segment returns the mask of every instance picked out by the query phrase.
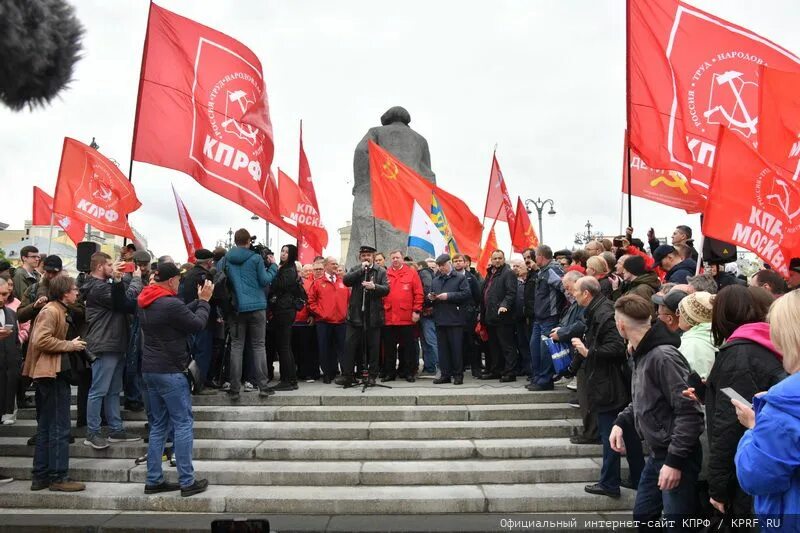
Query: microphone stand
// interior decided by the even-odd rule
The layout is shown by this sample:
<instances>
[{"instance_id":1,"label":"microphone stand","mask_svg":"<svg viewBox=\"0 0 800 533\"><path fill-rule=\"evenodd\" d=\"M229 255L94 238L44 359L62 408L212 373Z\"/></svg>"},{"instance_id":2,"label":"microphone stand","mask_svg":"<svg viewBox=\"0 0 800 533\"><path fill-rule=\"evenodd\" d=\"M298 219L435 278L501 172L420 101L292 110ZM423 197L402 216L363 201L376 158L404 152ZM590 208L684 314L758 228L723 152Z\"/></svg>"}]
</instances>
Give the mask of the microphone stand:
<instances>
[{"instance_id":1,"label":"microphone stand","mask_svg":"<svg viewBox=\"0 0 800 533\"><path fill-rule=\"evenodd\" d=\"M362 294L362 302L361 306L362 318L362 365L361 380L343 388L348 388L358 386L362 386L362 393L366 392L367 388L372 387L380 387L390 389L393 387L377 383L370 384L369 380L368 357L368 337L367 302L367 289L363 287ZM364 281L370 282L370 272L373 267L368 267L364 269Z\"/></svg>"}]
</instances>

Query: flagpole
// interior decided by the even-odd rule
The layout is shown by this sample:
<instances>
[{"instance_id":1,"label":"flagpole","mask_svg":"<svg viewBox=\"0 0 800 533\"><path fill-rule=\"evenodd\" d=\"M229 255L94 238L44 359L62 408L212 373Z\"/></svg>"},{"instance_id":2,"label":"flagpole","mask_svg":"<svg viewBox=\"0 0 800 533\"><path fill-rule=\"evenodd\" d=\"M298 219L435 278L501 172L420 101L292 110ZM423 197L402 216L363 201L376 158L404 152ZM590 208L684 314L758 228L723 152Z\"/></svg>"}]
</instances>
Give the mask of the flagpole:
<instances>
[{"instance_id":1,"label":"flagpole","mask_svg":"<svg viewBox=\"0 0 800 533\"><path fill-rule=\"evenodd\" d=\"M51 210L51 215L49 233L49 239L47 253L48 257L51 253L53 236L54 228L54 215L55 217L54 211Z\"/></svg>"},{"instance_id":2,"label":"flagpole","mask_svg":"<svg viewBox=\"0 0 800 533\"><path fill-rule=\"evenodd\" d=\"M631 105L630 94L631 86L630 63L630 31L631 27L630 12L630 0L626 0L626 5L626 127L626 159L628 194L628 227L633 227L632 216L632 188L631 165L630 131L631 125Z\"/></svg>"}]
</instances>

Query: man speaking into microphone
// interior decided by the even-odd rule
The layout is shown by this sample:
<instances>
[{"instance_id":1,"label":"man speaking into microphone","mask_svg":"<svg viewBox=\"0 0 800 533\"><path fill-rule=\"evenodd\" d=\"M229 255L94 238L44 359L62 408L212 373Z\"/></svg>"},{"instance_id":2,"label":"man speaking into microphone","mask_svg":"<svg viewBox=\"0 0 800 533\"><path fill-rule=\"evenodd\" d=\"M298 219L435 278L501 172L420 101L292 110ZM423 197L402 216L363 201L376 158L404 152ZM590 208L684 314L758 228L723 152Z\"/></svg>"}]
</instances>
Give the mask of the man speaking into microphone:
<instances>
[{"instance_id":1,"label":"man speaking into microphone","mask_svg":"<svg viewBox=\"0 0 800 533\"><path fill-rule=\"evenodd\" d=\"M355 361L361 361L366 351L367 357L368 385L374 385L379 371L379 363L381 332L384 320L383 298L389 294L389 288L385 269L374 264L375 247L361 246L359 252L360 265L354 266L343 278L344 285L352 288L348 308L346 324L345 351L341 376L335 380L336 385L350 386L355 383L354 373Z\"/></svg>"}]
</instances>

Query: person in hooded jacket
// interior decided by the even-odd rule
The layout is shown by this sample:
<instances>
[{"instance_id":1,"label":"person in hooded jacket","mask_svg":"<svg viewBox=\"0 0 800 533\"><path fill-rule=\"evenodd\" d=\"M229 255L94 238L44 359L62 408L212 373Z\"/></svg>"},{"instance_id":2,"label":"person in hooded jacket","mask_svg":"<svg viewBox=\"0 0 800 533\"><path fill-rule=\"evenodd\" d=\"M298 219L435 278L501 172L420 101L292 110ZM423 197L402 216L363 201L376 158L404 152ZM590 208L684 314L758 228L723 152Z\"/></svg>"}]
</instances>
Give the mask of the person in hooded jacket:
<instances>
[{"instance_id":1,"label":"person in hooded jacket","mask_svg":"<svg viewBox=\"0 0 800 533\"><path fill-rule=\"evenodd\" d=\"M683 259L678 251L675 247L667 245L661 245L653 251L653 257L655 265L663 269L666 273L665 282L671 283L682 284L688 283L688 278L695 275L697 268L697 262L691 258Z\"/></svg>"},{"instance_id":2,"label":"person in hooded jacket","mask_svg":"<svg viewBox=\"0 0 800 533\"><path fill-rule=\"evenodd\" d=\"M661 283L658 277L654 272L647 270L644 258L636 255L631 255L626 258L623 264L622 271L622 276L625 281L627 288L623 295L638 295L650 302L652 297L661 288Z\"/></svg>"},{"instance_id":3,"label":"person in hooded jacket","mask_svg":"<svg viewBox=\"0 0 800 533\"><path fill-rule=\"evenodd\" d=\"M721 390L730 387L748 400L761 391L765 391L786 377L779 352L770 340L769 326L765 321L768 308L764 298L756 298L753 293L764 289L735 285L724 288L718 293L714 305L711 328L715 342L720 348L706 383L705 396L709 450L708 479L711 504L721 512L726 512L731 517L750 517L752 512L752 498L742 490L737 481L734 459L738 443L746 429L738 423L736 412L729 398Z\"/></svg>"},{"instance_id":4,"label":"person in hooded jacket","mask_svg":"<svg viewBox=\"0 0 800 533\"><path fill-rule=\"evenodd\" d=\"M763 532L800 531L800 437L800 335L797 327L800 322L800 292L795 291L778 299L771 307L769 316L770 338L777 352L782 353L782 367L790 376L769 389L767 393L753 398L753 409L733 400L739 420L748 429L739 441L735 457L736 473L741 488L754 498L754 507Z\"/></svg>"},{"instance_id":5,"label":"person in hooded jacket","mask_svg":"<svg viewBox=\"0 0 800 533\"><path fill-rule=\"evenodd\" d=\"M304 299L304 292L296 265L298 250L295 245L288 244L281 247L280 258L280 266L276 277L270 287L270 301L272 313L272 324L280 365L280 383L270 388L276 391L298 390L296 370L296 365L291 342L292 327L298 310L296 303Z\"/></svg>"},{"instance_id":6,"label":"person in hooded jacket","mask_svg":"<svg viewBox=\"0 0 800 533\"><path fill-rule=\"evenodd\" d=\"M210 310L209 301L213 293L213 284L208 279L197 291L197 299L186 305L177 294L181 279L179 269L173 263L160 263L155 273L154 282L143 289L137 299L142 337L142 375L147 388L148 402L152 423L150 429L147 457L147 476L144 493L151 494L180 490L182 496L186 497L205 491L208 485L208 480L195 478L192 462L193 434L192 402L189 381L186 374L191 362L189 337L206 327ZM178 473L179 484L165 481L162 470L162 459L169 426L174 429L174 452Z\"/></svg>"},{"instance_id":7,"label":"person in hooded jacket","mask_svg":"<svg viewBox=\"0 0 800 533\"><path fill-rule=\"evenodd\" d=\"M663 513L667 520L674 521L670 531L682 530L680 518L694 515L697 505L696 485L702 462L700 438L704 428L702 407L696 401L683 396L682 392L688 388L689 367L677 348L680 342L679 337L668 330L661 321L651 322L651 304L637 294L621 297L615 304L616 324L621 336L628 341L628 351L633 357L632 401L618 416L612 429L610 439L612 449L619 453L626 453L624 431L634 427L649 446L650 453L639 481L633 513L634 520L645 521L658 520Z\"/></svg>"}]
</instances>

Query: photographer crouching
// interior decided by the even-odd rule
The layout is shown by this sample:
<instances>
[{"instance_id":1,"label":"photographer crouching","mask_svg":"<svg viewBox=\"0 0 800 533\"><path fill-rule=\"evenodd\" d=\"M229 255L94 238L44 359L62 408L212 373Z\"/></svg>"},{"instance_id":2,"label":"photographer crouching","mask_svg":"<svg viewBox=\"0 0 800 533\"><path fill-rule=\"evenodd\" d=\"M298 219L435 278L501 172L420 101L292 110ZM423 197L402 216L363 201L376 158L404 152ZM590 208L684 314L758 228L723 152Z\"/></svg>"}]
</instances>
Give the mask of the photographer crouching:
<instances>
[{"instance_id":1,"label":"photographer crouching","mask_svg":"<svg viewBox=\"0 0 800 533\"><path fill-rule=\"evenodd\" d=\"M189 346L190 336L206 327L210 310L209 301L213 292L213 284L207 280L197 291L198 299L187 305L177 295L180 279L180 271L173 263L160 263L155 273L154 283L146 287L138 297L139 316L143 340L142 353L142 374L147 387L149 406L152 416L147 457L147 477L144 494L152 494L180 490L182 496L187 497L205 491L209 485L207 479L195 479L192 461L193 435L193 420L191 394L187 371L190 363ZM179 484L168 482L163 477L161 457L164 452L167 430L170 423L174 429L174 453L177 465Z\"/></svg>"}]
</instances>

